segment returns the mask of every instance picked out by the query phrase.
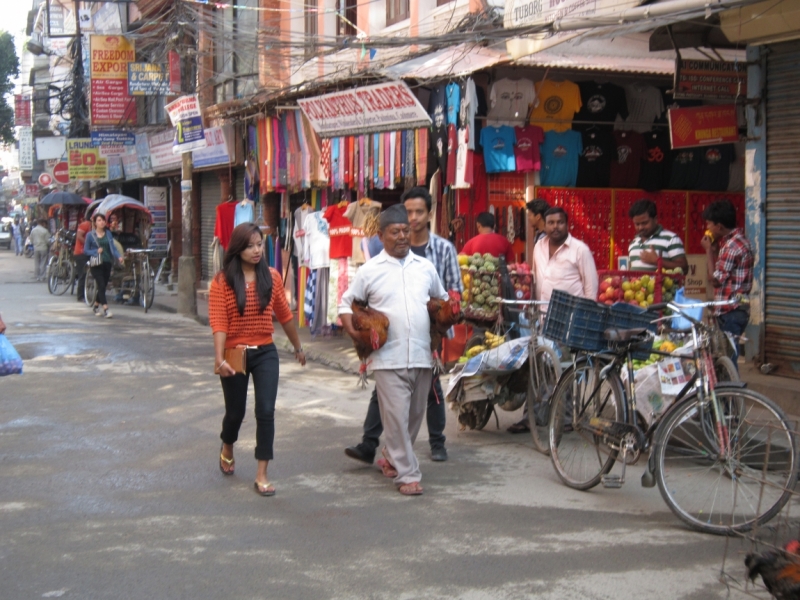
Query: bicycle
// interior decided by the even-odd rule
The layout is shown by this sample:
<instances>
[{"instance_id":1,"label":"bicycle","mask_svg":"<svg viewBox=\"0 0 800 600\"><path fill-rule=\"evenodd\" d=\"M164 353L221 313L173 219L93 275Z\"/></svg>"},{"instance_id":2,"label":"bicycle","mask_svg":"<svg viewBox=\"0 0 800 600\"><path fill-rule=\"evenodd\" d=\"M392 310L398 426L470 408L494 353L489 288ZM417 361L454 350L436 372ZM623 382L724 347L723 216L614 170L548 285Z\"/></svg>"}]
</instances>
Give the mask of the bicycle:
<instances>
[{"instance_id":1,"label":"bicycle","mask_svg":"<svg viewBox=\"0 0 800 600\"><path fill-rule=\"evenodd\" d=\"M62 295L71 287L75 277L75 267L73 255L73 251L75 240L75 233L60 228L55 237L55 242L56 246L53 254L48 261L47 270L47 275L48 289L51 294L58 295Z\"/></svg>"},{"instance_id":2,"label":"bicycle","mask_svg":"<svg viewBox=\"0 0 800 600\"><path fill-rule=\"evenodd\" d=\"M711 328L680 310L693 306L720 306L733 304L727 301L688 305L664 304L650 306L652 311L668 308L688 319L693 343L692 358L696 369L670 406L643 430L636 418L636 398L633 382L632 354L651 351L652 335L647 329L608 329L603 333L610 346L606 351L579 354L563 374L552 397L549 427L550 458L561 481L578 490L589 490L600 483L609 488L620 488L625 481L625 466L636 463L643 453L651 452L641 484L646 487L658 486L663 499L676 516L695 530L717 534L741 533L770 520L787 502L798 478L796 442L785 415L770 399L735 382L717 383L711 350ZM608 475L617 460L622 463L621 475ZM623 368L627 368L627 383L620 376ZM652 351L663 356L679 356L674 353Z\"/></svg>"},{"instance_id":3,"label":"bicycle","mask_svg":"<svg viewBox=\"0 0 800 600\"><path fill-rule=\"evenodd\" d=\"M149 263L149 254L154 251L150 249L127 249L126 254L132 256L130 275L124 275L119 283L119 289L128 294L128 298L138 298L138 302L144 308L145 314L153 306L155 291L155 275ZM85 287L85 301L88 306L94 306L97 290L95 281L87 265L87 271Z\"/></svg>"}]
</instances>

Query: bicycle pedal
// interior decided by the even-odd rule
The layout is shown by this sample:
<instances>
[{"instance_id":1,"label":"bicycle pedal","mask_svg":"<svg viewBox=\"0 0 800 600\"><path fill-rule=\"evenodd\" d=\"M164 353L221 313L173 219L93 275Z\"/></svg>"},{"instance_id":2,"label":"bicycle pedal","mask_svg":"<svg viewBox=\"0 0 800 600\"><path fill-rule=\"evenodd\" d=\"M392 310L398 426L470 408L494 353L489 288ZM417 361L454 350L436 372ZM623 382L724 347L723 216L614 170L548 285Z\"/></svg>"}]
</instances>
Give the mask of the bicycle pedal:
<instances>
[{"instance_id":1,"label":"bicycle pedal","mask_svg":"<svg viewBox=\"0 0 800 600\"><path fill-rule=\"evenodd\" d=\"M624 482L622 477L615 475L604 475L601 479L602 484L604 488L610 488L614 489L617 488L621 488Z\"/></svg>"}]
</instances>

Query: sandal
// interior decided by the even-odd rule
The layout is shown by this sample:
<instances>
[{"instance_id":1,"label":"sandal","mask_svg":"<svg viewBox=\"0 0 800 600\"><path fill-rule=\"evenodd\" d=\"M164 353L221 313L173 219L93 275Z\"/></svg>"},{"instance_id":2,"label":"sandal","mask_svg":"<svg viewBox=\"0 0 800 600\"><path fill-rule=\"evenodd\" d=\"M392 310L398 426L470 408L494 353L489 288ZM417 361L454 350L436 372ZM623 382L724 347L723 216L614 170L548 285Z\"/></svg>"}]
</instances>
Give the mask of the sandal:
<instances>
[{"instance_id":1,"label":"sandal","mask_svg":"<svg viewBox=\"0 0 800 600\"><path fill-rule=\"evenodd\" d=\"M264 497L271 496L275 496L276 491L273 485L269 482L262 484L256 481L254 485L255 492Z\"/></svg>"},{"instance_id":2,"label":"sandal","mask_svg":"<svg viewBox=\"0 0 800 600\"><path fill-rule=\"evenodd\" d=\"M398 491L403 495L409 496L422 495L423 493L423 489L419 482L411 482L399 486Z\"/></svg>"},{"instance_id":3,"label":"sandal","mask_svg":"<svg viewBox=\"0 0 800 600\"><path fill-rule=\"evenodd\" d=\"M388 478L393 478L397 477L398 473L394 466L390 462L385 446L381 452L383 458L377 460L376 463L381 469L384 476Z\"/></svg>"},{"instance_id":4,"label":"sandal","mask_svg":"<svg viewBox=\"0 0 800 600\"><path fill-rule=\"evenodd\" d=\"M220 453L220 460L219 467L221 472L226 476L230 476L234 475L235 469L235 458L228 459L222 454L223 446L221 444ZM223 463L230 469L228 470L224 470Z\"/></svg>"}]
</instances>

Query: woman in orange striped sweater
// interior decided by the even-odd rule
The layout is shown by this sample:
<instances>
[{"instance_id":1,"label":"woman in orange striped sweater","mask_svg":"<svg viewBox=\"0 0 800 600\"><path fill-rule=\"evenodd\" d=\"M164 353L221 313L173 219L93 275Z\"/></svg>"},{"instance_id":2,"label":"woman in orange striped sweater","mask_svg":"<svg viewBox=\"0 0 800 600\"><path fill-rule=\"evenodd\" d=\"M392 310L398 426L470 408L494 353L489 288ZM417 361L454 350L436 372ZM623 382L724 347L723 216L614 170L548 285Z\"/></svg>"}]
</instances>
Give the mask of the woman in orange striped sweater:
<instances>
[{"instance_id":1,"label":"woman in orange striped sweater","mask_svg":"<svg viewBox=\"0 0 800 600\"><path fill-rule=\"evenodd\" d=\"M306 360L285 294L280 274L268 266L262 245L263 235L254 223L243 223L234 228L223 261L223 268L214 278L210 287L209 306L209 320L214 339L215 363L219 372L225 401L225 415L223 419L221 436L220 469L225 475L233 475L235 466L233 450L246 409L246 400L249 377L253 376L255 396L256 438L255 458L258 462L254 490L262 496L275 495L275 488L267 478L268 462L273 459L274 416L279 374L279 358L272 337L274 331L273 312L295 349L295 358L303 366ZM224 349L247 346L246 367L247 374L236 374L224 359Z\"/></svg>"}]
</instances>

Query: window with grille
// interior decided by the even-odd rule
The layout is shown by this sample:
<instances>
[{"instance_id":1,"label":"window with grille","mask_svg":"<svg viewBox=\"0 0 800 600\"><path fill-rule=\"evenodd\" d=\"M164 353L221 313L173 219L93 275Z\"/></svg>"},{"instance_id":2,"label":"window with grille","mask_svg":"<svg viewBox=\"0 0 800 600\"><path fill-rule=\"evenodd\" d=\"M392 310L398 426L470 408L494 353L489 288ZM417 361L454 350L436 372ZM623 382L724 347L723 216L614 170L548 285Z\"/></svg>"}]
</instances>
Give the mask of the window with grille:
<instances>
[{"instance_id":1,"label":"window with grille","mask_svg":"<svg viewBox=\"0 0 800 600\"><path fill-rule=\"evenodd\" d=\"M256 91L258 84L258 11L241 8L217 8L215 12L214 29L214 83L215 99L217 103L249 96ZM258 8L258 0L237 0L236 6Z\"/></svg>"},{"instance_id":2,"label":"window with grille","mask_svg":"<svg viewBox=\"0 0 800 600\"><path fill-rule=\"evenodd\" d=\"M316 0L305 0L304 5L304 19L305 25L304 27L306 43L304 52L306 60L312 59L315 54L315 44L318 33L318 13Z\"/></svg>"},{"instance_id":3,"label":"window with grille","mask_svg":"<svg viewBox=\"0 0 800 600\"><path fill-rule=\"evenodd\" d=\"M389 26L409 18L410 14L409 7L409 0L386 0L386 25Z\"/></svg>"},{"instance_id":4,"label":"window with grille","mask_svg":"<svg viewBox=\"0 0 800 600\"><path fill-rule=\"evenodd\" d=\"M337 0L336 8L337 12L337 35L344 37L357 35L356 22L357 24L357 0Z\"/></svg>"}]
</instances>

